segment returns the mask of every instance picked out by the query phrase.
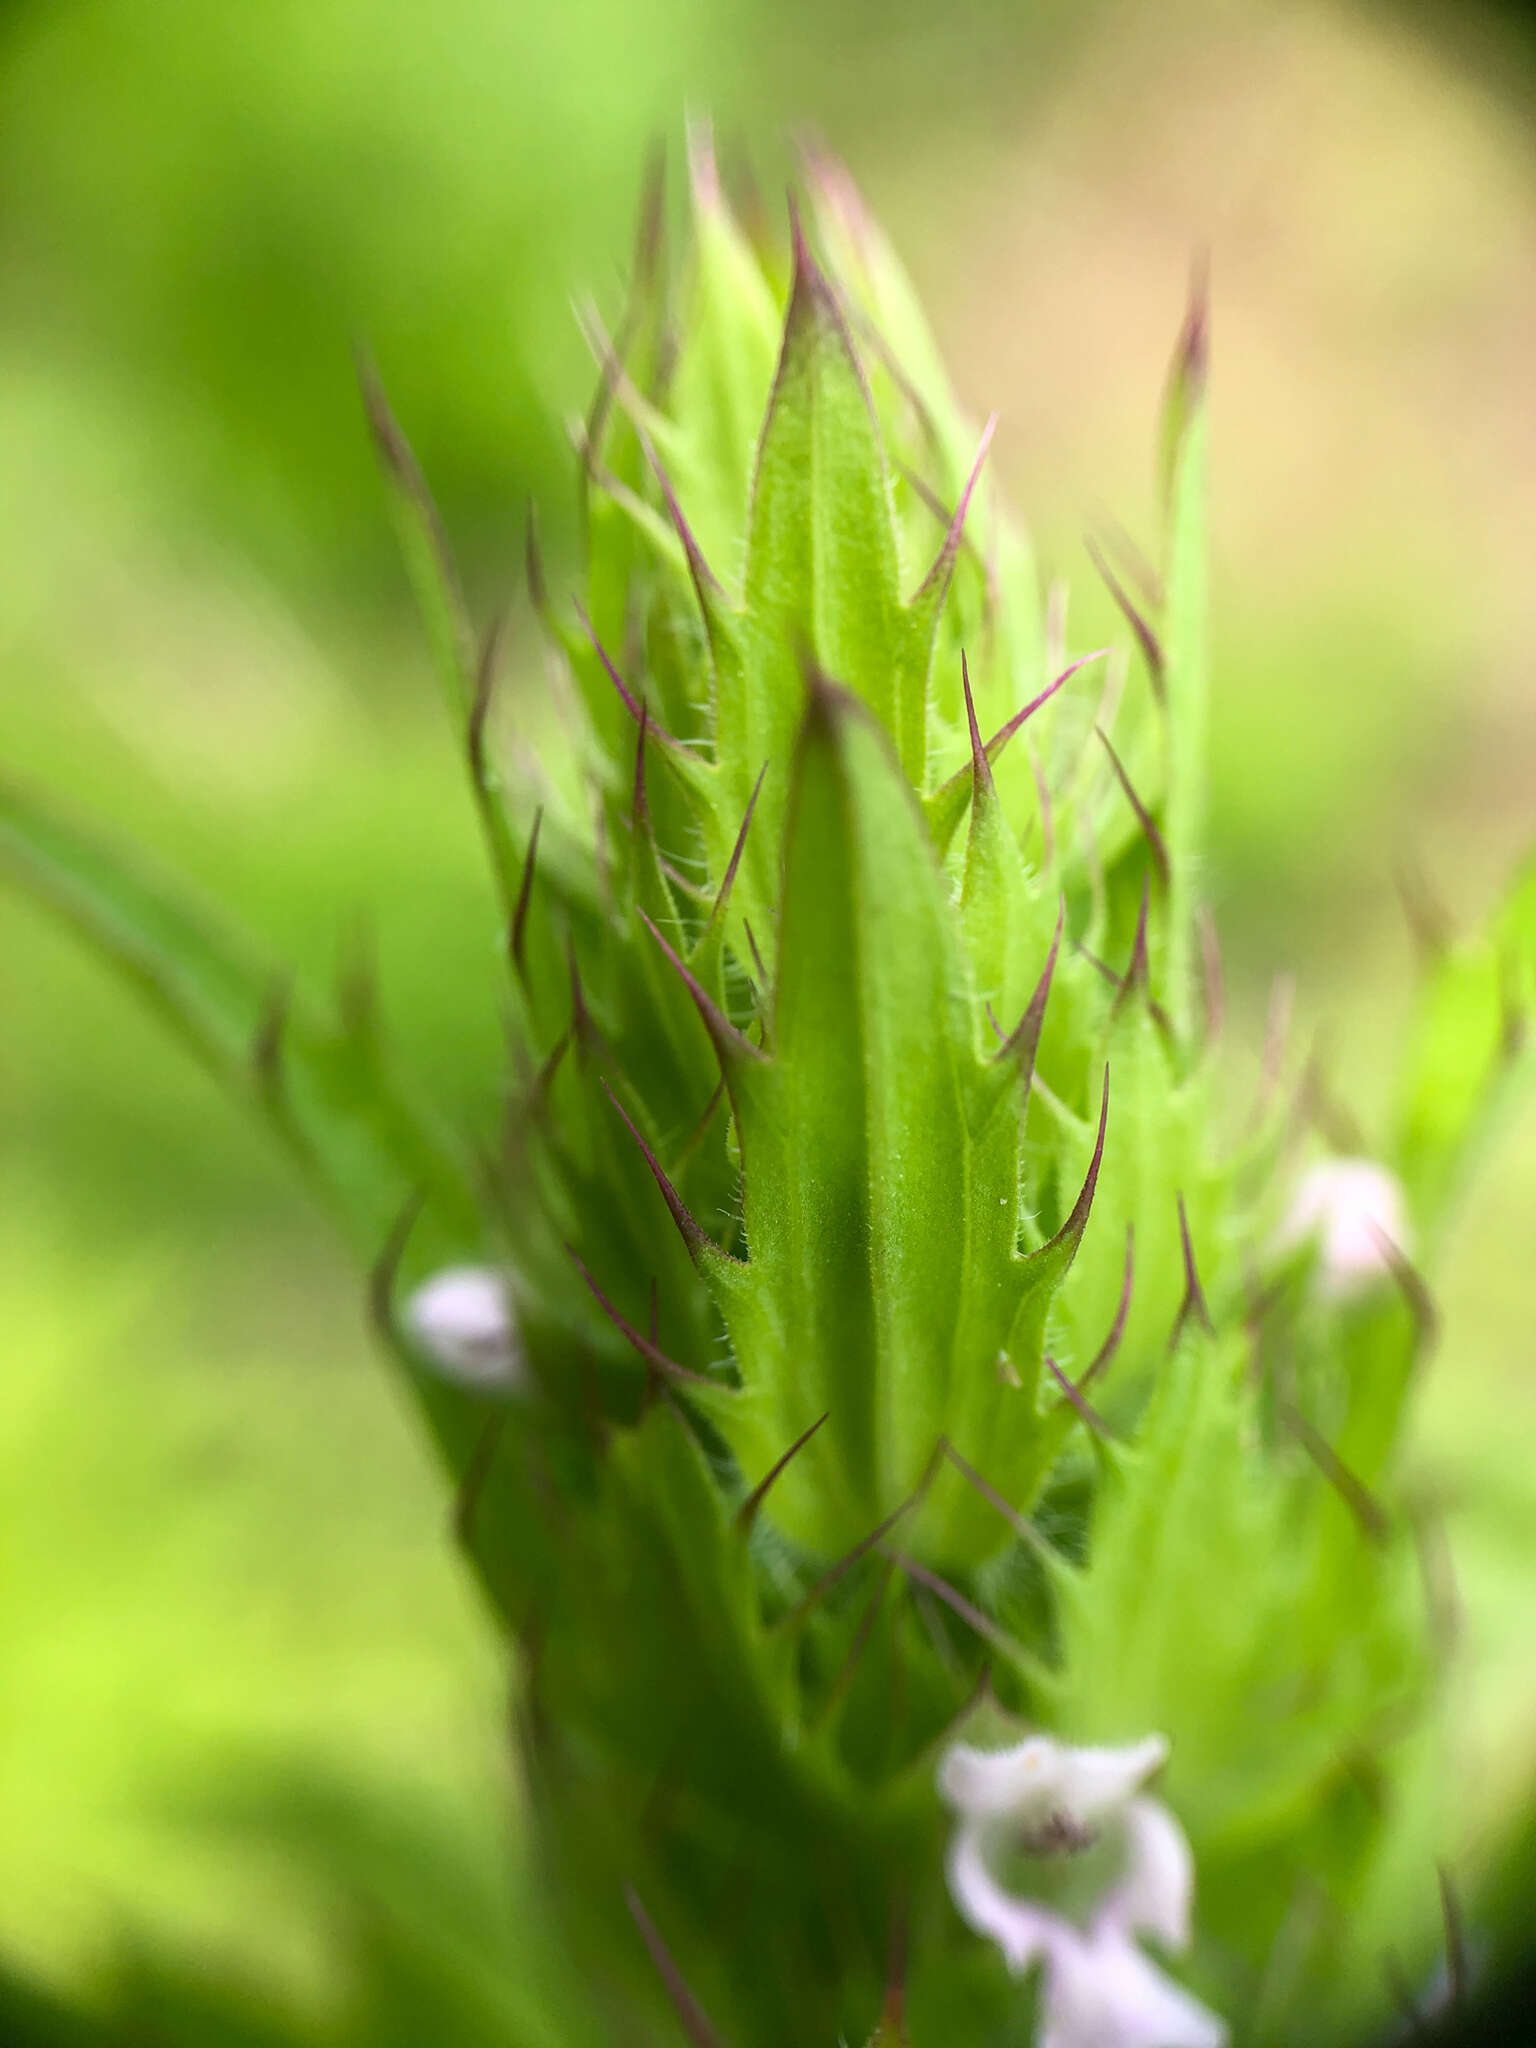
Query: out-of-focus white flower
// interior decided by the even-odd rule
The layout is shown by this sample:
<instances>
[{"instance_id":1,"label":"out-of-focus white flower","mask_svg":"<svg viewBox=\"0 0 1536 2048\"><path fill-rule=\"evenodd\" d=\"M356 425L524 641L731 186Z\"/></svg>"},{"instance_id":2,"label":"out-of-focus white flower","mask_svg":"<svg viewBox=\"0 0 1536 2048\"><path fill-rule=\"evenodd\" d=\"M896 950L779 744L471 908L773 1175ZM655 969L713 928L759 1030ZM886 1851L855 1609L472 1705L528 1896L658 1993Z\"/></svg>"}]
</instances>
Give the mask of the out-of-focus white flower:
<instances>
[{"instance_id":1,"label":"out-of-focus white flower","mask_svg":"<svg viewBox=\"0 0 1536 2048\"><path fill-rule=\"evenodd\" d=\"M1390 1251L1409 1252L1409 1229L1404 1192L1397 1178L1382 1165L1362 1157L1323 1160L1302 1175L1280 1234L1279 1247L1283 1252L1316 1238L1319 1252L1318 1276L1323 1292L1336 1300L1360 1294L1390 1271Z\"/></svg>"},{"instance_id":2,"label":"out-of-focus white flower","mask_svg":"<svg viewBox=\"0 0 1536 2048\"><path fill-rule=\"evenodd\" d=\"M1187 1841L1168 1808L1139 1789L1167 1758L1168 1744L1158 1735L1122 1748L1075 1748L1035 1735L1008 1749L990 1752L956 1742L940 1761L938 1791L958 1817L947 1860L948 1884L957 1909L972 1928L997 1943L1011 1971L1020 1975L1038 1963L1042 1972L1040 2048L1221 2048L1228 2036L1224 2023L1159 1970L1135 1940L1144 1933L1174 1952L1187 1947L1194 1864Z\"/></svg>"},{"instance_id":3,"label":"out-of-focus white flower","mask_svg":"<svg viewBox=\"0 0 1536 2048\"><path fill-rule=\"evenodd\" d=\"M528 1376L505 1277L493 1269L468 1266L445 1269L422 1284L405 1303L404 1324L425 1358L447 1378L478 1390L510 1393L524 1388Z\"/></svg>"}]
</instances>

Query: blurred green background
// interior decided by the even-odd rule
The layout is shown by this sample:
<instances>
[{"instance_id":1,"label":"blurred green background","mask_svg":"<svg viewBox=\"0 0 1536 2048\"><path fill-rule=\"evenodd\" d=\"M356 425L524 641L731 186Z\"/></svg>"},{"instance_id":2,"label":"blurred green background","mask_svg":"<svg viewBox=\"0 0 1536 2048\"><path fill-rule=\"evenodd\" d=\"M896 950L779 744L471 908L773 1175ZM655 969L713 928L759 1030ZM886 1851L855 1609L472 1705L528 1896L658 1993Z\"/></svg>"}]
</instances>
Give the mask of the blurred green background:
<instances>
[{"instance_id":1,"label":"blurred green background","mask_svg":"<svg viewBox=\"0 0 1536 2048\"><path fill-rule=\"evenodd\" d=\"M486 1112L499 1078L489 897L387 526L351 366L365 342L436 486L482 618L515 591L526 501L537 498L557 561L575 524L565 423L589 381L570 297L617 305L644 156L704 108L775 199L796 131L814 130L847 158L911 264L972 408L1002 413L997 459L1051 569L1072 581L1076 640L1105 618L1079 538L1100 511L1149 524L1154 407L1193 252L1211 253L1218 453L1213 887L1241 1018L1255 1040L1271 971L1293 972L1343 1097L1372 1129L1414 963L1393 874L1412 857L1469 919L1536 828L1536 36L1524 11L1179 0L1148 6L913 0L433 0L10 0L0 8L0 756L186 868L302 968L325 975L361 922L374 932L396 1030L457 1115ZM50 2038L49 2002L119 2013L143 2041L542 2042L556 1966L525 1932L501 1658L446 1542L446 1502L398 1392L370 1356L354 1272L260 1140L71 944L10 900L0 902L0 1964L35 1987L28 2037ZM1446 1334L1420 1404L1414 1486L1446 1511L1462 1613L1453 1857L1474 1871L1518 1815L1536 1769L1535 1118L1527 1114L1461 1222L1442 1296Z\"/></svg>"}]
</instances>

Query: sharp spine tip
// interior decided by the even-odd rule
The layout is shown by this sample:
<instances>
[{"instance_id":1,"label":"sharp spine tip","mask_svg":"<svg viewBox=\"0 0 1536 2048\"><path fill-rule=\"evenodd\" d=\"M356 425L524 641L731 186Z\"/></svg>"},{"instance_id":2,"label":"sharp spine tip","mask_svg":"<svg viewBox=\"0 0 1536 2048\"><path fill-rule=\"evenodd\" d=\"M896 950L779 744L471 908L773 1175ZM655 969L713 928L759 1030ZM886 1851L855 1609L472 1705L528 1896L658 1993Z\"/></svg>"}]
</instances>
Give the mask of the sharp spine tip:
<instances>
[{"instance_id":1,"label":"sharp spine tip","mask_svg":"<svg viewBox=\"0 0 1536 2048\"><path fill-rule=\"evenodd\" d=\"M643 695L640 700L641 714L638 727L632 795L631 822L632 830L636 835L649 830L649 818L645 782L646 760L646 743L649 720L648 701Z\"/></svg>"},{"instance_id":2,"label":"sharp spine tip","mask_svg":"<svg viewBox=\"0 0 1536 2048\"><path fill-rule=\"evenodd\" d=\"M972 758L973 786L973 816L984 789L991 785L991 768L981 737L975 709L966 653L963 649L961 655L963 693L967 716Z\"/></svg>"},{"instance_id":3,"label":"sharp spine tip","mask_svg":"<svg viewBox=\"0 0 1536 2048\"><path fill-rule=\"evenodd\" d=\"M282 1095L284 1041L291 1013L293 990L292 978L287 972L280 972L272 977L264 994L251 1045L251 1066L259 1091L274 1104Z\"/></svg>"},{"instance_id":4,"label":"sharp spine tip","mask_svg":"<svg viewBox=\"0 0 1536 2048\"><path fill-rule=\"evenodd\" d=\"M697 1262L712 1256L718 1259L726 1256L692 1215L663 1168L654 1151L620 1101L605 1077L600 1077L603 1090L628 1131L661 1193L690 1257Z\"/></svg>"},{"instance_id":5,"label":"sharp spine tip","mask_svg":"<svg viewBox=\"0 0 1536 2048\"><path fill-rule=\"evenodd\" d=\"M1109 1101L1109 1067L1106 1062L1103 1077L1101 1107L1093 1152L1082 1187L1066 1220L1051 1239L1029 1256L1029 1260L1041 1259L1054 1252L1064 1251L1069 1265L1086 1229L1095 1196L1106 1142Z\"/></svg>"},{"instance_id":6,"label":"sharp spine tip","mask_svg":"<svg viewBox=\"0 0 1536 2048\"><path fill-rule=\"evenodd\" d=\"M1099 1351L1077 1383L1080 1392L1085 1390L1109 1365L1117 1351L1123 1336L1131 1301L1134 1276L1134 1224L1127 1224L1126 1252L1121 1294L1112 1325Z\"/></svg>"},{"instance_id":7,"label":"sharp spine tip","mask_svg":"<svg viewBox=\"0 0 1536 2048\"><path fill-rule=\"evenodd\" d=\"M736 1516L736 1529L743 1533L750 1531L758 1512L771 1489L793 1459L813 1438L829 1418L830 1410L826 1410L808 1426L779 1458L764 1477L752 1490Z\"/></svg>"},{"instance_id":8,"label":"sharp spine tip","mask_svg":"<svg viewBox=\"0 0 1536 2048\"><path fill-rule=\"evenodd\" d=\"M1166 701L1165 662L1162 647L1157 635L1112 568L1104 552L1090 534L1084 542L1089 556L1130 628L1146 663L1154 692L1160 705Z\"/></svg>"},{"instance_id":9,"label":"sharp spine tip","mask_svg":"<svg viewBox=\"0 0 1536 2048\"><path fill-rule=\"evenodd\" d=\"M739 866L744 853L750 827L769 764L765 762L755 782L718 892L710 913L707 930L717 929L724 917Z\"/></svg>"},{"instance_id":10,"label":"sharp spine tip","mask_svg":"<svg viewBox=\"0 0 1536 2048\"><path fill-rule=\"evenodd\" d=\"M485 732L495 693L500 652L506 621L505 611L499 611L493 615L482 640L475 666L474 688L467 725L466 740L469 767L476 786L483 791L487 785L485 749Z\"/></svg>"},{"instance_id":11,"label":"sharp spine tip","mask_svg":"<svg viewBox=\"0 0 1536 2048\"><path fill-rule=\"evenodd\" d=\"M978 449L937 558L918 591L919 598L925 593L935 593L940 601L948 588L962 541L970 506L997 428L999 416L994 412L989 416L982 433Z\"/></svg>"},{"instance_id":12,"label":"sharp spine tip","mask_svg":"<svg viewBox=\"0 0 1536 2048\"><path fill-rule=\"evenodd\" d=\"M370 352L360 344L354 348L354 362L359 385L371 431L381 454L391 468L402 476L415 470L414 456L389 403L375 363Z\"/></svg>"},{"instance_id":13,"label":"sharp spine tip","mask_svg":"<svg viewBox=\"0 0 1536 2048\"><path fill-rule=\"evenodd\" d=\"M509 952L514 967L520 978L526 979L526 928L530 909L537 851L545 808L541 803L535 810L525 853L521 878L509 936Z\"/></svg>"},{"instance_id":14,"label":"sharp spine tip","mask_svg":"<svg viewBox=\"0 0 1536 2048\"><path fill-rule=\"evenodd\" d=\"M1057 963L1064 925L1065 905L1064 897L1059 897L1057 918L1045 966L1018 1025L994 1057L998 1060L1009 1058L1017 1060L1027 1082L1032 1078L1047 1005Z\"/></svg>"},{"instance_id":15,"label":"sharp spine tip","mask_svg":"<svg viewBox=\"0 0 1536 2048\"><path fill-rule=\"evenodd\" d=\"M1124 977L1120 979L1119 990L1111 1010L1111 1016L1117 1016L1137 991L1146 991L1150 1000L1150 963L1148 945L1148 926L1150 899L1150 878L1144 875L1136 928L1131 956Z\"/></svg>"},{"instance_id":16,"label":"sharp spine tip","mask_svg":"<svg viewBox=\"0 0 1536 2048\"><path fill-rule=\"evenodd\" d=\"M1140 826L1159 879L1166 892L1170 884L1170 868L1166 845L1158 825L1136 791L1118 754L1103 727L1096 725L1095 729L1105 749L1121 788Z\"/></svg>"},{"instance_id":17,"label":"sharp spine tip","mask_svg":"<svg viewBox=\"0 0 1536 2048\"><path fill-rule=\"evenodd\" d=\"M394 1313L395 1287L410 1237L425 1205L425 1194L419 1188L409 1194L389 1230L369 1273L368 1295L371 1318L378 1334L388 1343L399 1343L399 1332Z\"/></svg>"},{"instance_id":18,"label":"sharp spine tip","mask_svg":"<svg viewBox=\"0 0 1536 2048\"><path fill-rule=\"evenodd\" d=\"M1189 1225L1184 1195L1181 1189L1176 1196L1182 1255L1185 1275L1185 1295L1174 1327L1173 1338L1175 1343L1192 1316L1208 1336L1214 1334L1214 1327L1198 1273Z\"/></svg>"},{"instance_id":19,"label":"sharp spine tip","mask_svg":"<svg viewBox=\"0 0 1536 2048\"><path fill-rule=\"evenodd\" d=\"M1061 1394L1092 1434L1100 1438L1108 1437L1110 1433L1107 1426L1083 1393L1081 1383L1075 1383L1047 1352L1043 1357L1043 1362L1055 1381Z\"/></svg>"},{"instance_id":20,"label":"sharp spine tip","mask_svg":"<svg viewBox=\"0 0 1536 2048\"><path fill-rule=\"evenodd\" d=\"M1089 663L1103 658L1110 650L1100 649L1079 657L1061 670L1048 685L1008 720L985 745L989 762L994 764L999 755L1016 733L1076 674Z\"/></svg>"},{"instance_id":21,"label":"sharp spine tip","mask_svg":"<svg viewBox=\"0 0 1536 2048\"><path fill-rule=\"evenodd\" d=\"M1195 398L1203 395L1208 377L1210 348L1210 252L1207 246L1197 252L1192 264L1187 308L1179 346L1180 370Z\"/></svg>"},{"instance_id":22,"label":"sharp spine tip","mask_svg":"<svg viewBox=\"0 0 1536 2048\"><path fill-rule=\"evenodd\" d=\"M747 1063L764 1063L768 1056L738 1029L713 1000L646 912L640 908L638 915L691 997L724 1069L728 1072Z\"/></svg>"},{"instance_id":23,"label":"sharp spine tip","mask_svg":"<svg viewBox=\"0 0 1536 2048\"><path fill-rule=\"evenodd\" d=\"M717 1387L716 1382L681 1365L663 1352L628 1321L607 1297L573 1245L566 1244L566 1251L602 1312L647 1365L664 1380L692 1386Z\"/></svg>"},{"instance_id":24,"label":"sharp spine tip","mask_svg":"<svg viewBox=\"0 0 1536 2048\"><path fill-rule=\"evenodd\" d=\"M624 1891L626 1904L692 2048L721 2048L720 2040L707 2016L689 1987L631 1884L625 1884Z\"/></svg>"}]
</instances>

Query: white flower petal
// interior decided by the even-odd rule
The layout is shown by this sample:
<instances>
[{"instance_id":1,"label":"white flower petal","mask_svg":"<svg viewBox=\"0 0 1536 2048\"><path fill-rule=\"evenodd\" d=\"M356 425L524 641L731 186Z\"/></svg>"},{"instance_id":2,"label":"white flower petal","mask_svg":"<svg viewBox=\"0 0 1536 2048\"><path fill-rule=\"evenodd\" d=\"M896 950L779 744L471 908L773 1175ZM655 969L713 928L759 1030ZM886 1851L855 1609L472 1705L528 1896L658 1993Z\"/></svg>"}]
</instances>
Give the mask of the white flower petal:
<instances>
[{"instance_id":1,"label":"white flower petal","mask_svg":"<svg viewBox=\"0 0 1536 2048\"><path fill-rule=\"evenodd\" d=\"M1133 1793L1168 1760L1169 1744L1164 1737L1154 1734L1137 1743L1118 1748L1062 1748L1059 1806L1072 1820L1087 1825L1123 1806Z\"/></svg>"},{"instance_id":2,"label":"white flower petal","mask_svg":"<svg viewBox=\"0 0 1536 2048\"><path fill-rule=\"evenodd\" d=\"M997 1883L985 1862L983 1822L965 1821L957 1828L950 1845L946 1865L949 1890L960 1915L974 1931L996 1942L1013 1974L1022 1974L1038 1956L1048 1951L1063 1922L1048 1910L1010 1894Z\"/></svg>"},{"instance_id":3,"label":"white flower petal","mask_svg":"<svg viewBox=\"0 0 1536 2048\"><path fill-rule=\"evenodd\" d=\"M1190 1911L1194 1879L1193 1858L1187 1839L1172 1813L1159 1801L1143 1797L1131 1800L1125 1811L1126 1861L1123 1873L1095 1914L1094 1931L1116 1931L1128 1937L1135 1932L1150 1934L1172 1951L1183 1952L1190 1940Z\"/></svg>"},{"instance_id":4,"label":"white flower petal","mask_svg":"<svg viewBox=\"0 0 1536 2048\"><path fill-rule=\"evenodd\" d=\"M403 1322L424 1355L445 1377L480 1390L510 1392L526 1385L526 1372L505 1277L490 1268L456 1267L439 1272L415 1291L405 1305Z\"/></svg>"},{"instance_id":5,"label":"white flower petal","mask_svg":"<svg viewBox=\"0 0 1536 2048\"><path fill-rule=\"evenodd\" d=\"M1338 1299L1357 1294L1382 1277L1389 1267L1387 1244L1408 1252L1410 1235L1404 1191L1396 1177L1379 1163L1362 1157L1321 1161L1301 1177L1279 1237L1278 1248L1285 1252L1315 1237L1319 1247L1319 1279L1323 1292Z\"/></svg>"},{"instance_id":6,"label":"white flower petal","mask_svg":"<svg viewBox=\"0 0 1536 2048\"><path fill-rule=\"evenodd\" d=\"M1052 1944L1044 1988L1039 2048L1224 2048L1228 2030L1214 2014L1166 1976L1130 1941L1113 1930L1100 1930L1090 1937L1057 1937Z\"/></svg>"},{"instance_id":7,"label":"white flower petal","mask_svg":"<svg viewBox=\"0 0 1536 2048\"><path fill-rule=\"evenodd\" d=\"M1150 1934L1173 1950L1187 1946L1194 1871L1190 1848L1174 1816L1157 1800L1137 1794L1142 1783L1167 1759L1168 1743L1158 1735L1121 1748L1075 1748L1038 1735L999 1752L953 1744L939 1765L939 1790L959 1816L948 1854L947 1877L956 1908L973 1930L995 1942L1015 1975L1039 1961L1042 1967L1040 2048L1223 2048L1228 2036L1222 2021L1165 1975L1136 1945L1136 1934ZM999 1850L1022 1866L1026 1889L1032 1836L1038 1831L1040 1856L1075 1853L1072 1832L1081 1829L1090 1842L1102 1823L1119 1823L1124 1840L1119 1873L1100 1895L1087 1927L1050 1906L1003 1888L988 1859Z\"/></svg>"},{"instance_id":8,"label":"white flower petal","mask_svg":"<svg viewBox=\"0 0 1536 2048\"><path fill-rule=\"evenodd\" d=\"M983 1751L958 1742L950 1747L939 1766L938 1787L942 1798L961 1815L974 1818L1007 1816L1026 1831L1057 1817L1085 1829L1124 1803L1166 1759L1169 1745L1158 1735L1121 1748L1074 1748L1044 1736L1035 1736L1003 1751Z\"/></svg>"}]
</instances>

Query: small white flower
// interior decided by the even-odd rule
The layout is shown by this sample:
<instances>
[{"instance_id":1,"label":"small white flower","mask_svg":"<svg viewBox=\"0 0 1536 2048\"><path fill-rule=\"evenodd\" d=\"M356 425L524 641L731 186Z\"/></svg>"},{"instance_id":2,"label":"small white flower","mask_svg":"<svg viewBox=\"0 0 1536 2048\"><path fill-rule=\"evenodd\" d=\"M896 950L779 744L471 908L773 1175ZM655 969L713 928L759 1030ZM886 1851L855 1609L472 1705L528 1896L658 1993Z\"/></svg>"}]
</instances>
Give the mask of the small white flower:
<instances>
[{"instance_id":1,"label":"small white flower","mask_svg":"<svg viewBox=\"0 0 1536 2048\"><path fill-rule=\"evenodd\" d=\"M416 1290L404 1306L404 1324L425 1357L448 1379L481 1391L510 1393L525 1387L527 1374L505 1276L490 1268L456 1267L439 1272Z\"/></svg>"},{"instance_id":2,"label":"small white flower","mask_svg":"<svg viewBox=\"0 0 1536 2048\"><path fill-rule=\"evenodd\" d=\"M1012 1972L1021 1975L1038 1962L1042 1972L1042 2048L1221 2048L1228 2036L1223 2022L1156 1968L1134 1937L1147 1934L1174 1952L1187 1947L1194 1866L1188 1843L1169 1809L1139 1790L1169 1753L1160 1735L1122 1748L1076 1748L1034 1735L1006 1750L986 1751L956 1742L940 1761L938 1791L958 1817L946 1864L949 1888L959 1913L975 1931L996 1942ZM998 1873L1004 1869L1027 1888L1016 1892Z\"/></svg>"},{"instance_id":3,"label":"small white flower","mask_svg":"<svg viewBox=\"0 0 1536 2048\"><path fill-rule=\"evenodd\" d=\"M1318 1242L1320 1286L1325 1295L1336 1300L1359 1295L1390 1270L1390 1247L1405 1253L1409 1250L1409 1230L1404 1192L1397 1178L1383 1166L1364 1157L1326 1160L1310 1168L1300 1180L1280 1234L1280 1250L1289 1250L1313 1238Z\"/></svg>"}]
</instances>

